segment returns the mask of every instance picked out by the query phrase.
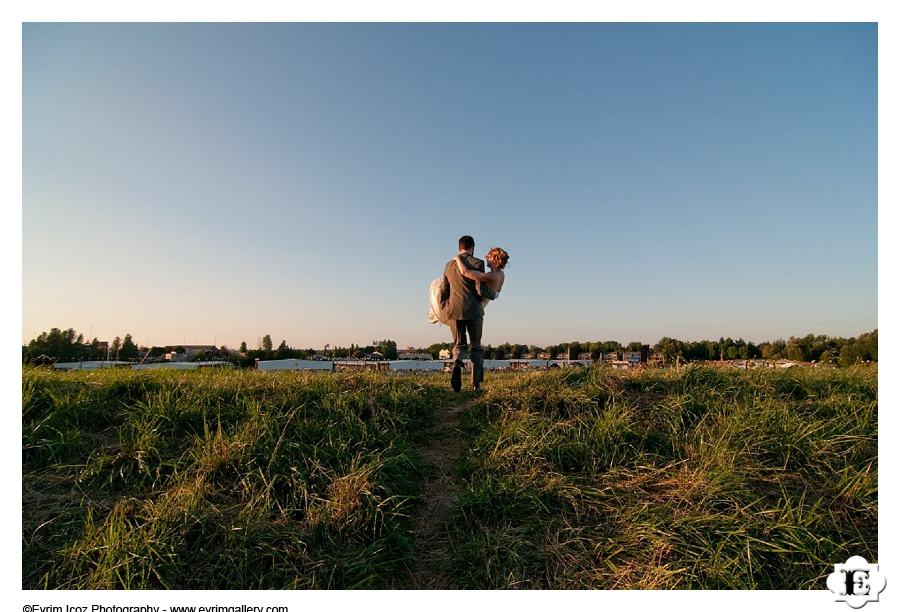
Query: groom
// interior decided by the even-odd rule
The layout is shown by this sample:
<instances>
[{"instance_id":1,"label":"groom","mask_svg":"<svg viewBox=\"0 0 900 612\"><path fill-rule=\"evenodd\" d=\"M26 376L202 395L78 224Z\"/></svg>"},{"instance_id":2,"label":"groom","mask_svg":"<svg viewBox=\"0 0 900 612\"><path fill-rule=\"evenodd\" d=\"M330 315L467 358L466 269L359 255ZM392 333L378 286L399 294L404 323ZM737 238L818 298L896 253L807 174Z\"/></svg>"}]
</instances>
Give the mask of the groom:
<instances>
[{"instance_id":1,"label":"groom","mask_svg":"<svg viewBox=\"0 0 900 612\"><path fill-rule=\"evenodd\" d=\"M467 336L471 340L472 384L474 389L478 390L484 377L483 370L483 349L481 343L484 311L481 302L482 296L495 300L498 294L485 284L468 279L461 275L455 261L451 260L446 264L442 280L440 297L442 310L446 313L453 338L453 357L454 363L451 376L451 388L458 393L461 388L461 368L468 347ZM484 262L474 256L475 241L471 236L465 235L459 239L459 253L463 255L463 262L469 269L485 272Z\"/></svg>"}]
</instances>

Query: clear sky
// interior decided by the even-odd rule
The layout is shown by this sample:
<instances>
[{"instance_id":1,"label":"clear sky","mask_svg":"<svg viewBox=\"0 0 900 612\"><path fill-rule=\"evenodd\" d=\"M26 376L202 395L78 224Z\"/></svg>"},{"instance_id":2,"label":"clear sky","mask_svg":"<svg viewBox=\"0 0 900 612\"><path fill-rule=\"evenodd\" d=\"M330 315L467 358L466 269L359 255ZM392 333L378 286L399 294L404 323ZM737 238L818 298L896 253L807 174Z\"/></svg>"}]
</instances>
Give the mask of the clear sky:
<instances>
[{"instance_id":1,"label":"clear sky","mask_svg":"<svg viewBox=\"0 0 900 612\"><path fill-rule=\"evenodd\" d=\"M425 321L427 285L440 273L462 233L474 235L477 255L498 244L511 253L503 295L486 310L484 342L554 343L574 340L744 337L756 341L812 333L852 336L877 327L877 28L870 24L762 25L320 24L26 24L23 29L23 342L52 327L71 327L104 340L130 332L139 344L255 344L264 333L298 347L357 344L393 337L402 347L450 340L448 329Z\"/></svg>"}]
</instances>

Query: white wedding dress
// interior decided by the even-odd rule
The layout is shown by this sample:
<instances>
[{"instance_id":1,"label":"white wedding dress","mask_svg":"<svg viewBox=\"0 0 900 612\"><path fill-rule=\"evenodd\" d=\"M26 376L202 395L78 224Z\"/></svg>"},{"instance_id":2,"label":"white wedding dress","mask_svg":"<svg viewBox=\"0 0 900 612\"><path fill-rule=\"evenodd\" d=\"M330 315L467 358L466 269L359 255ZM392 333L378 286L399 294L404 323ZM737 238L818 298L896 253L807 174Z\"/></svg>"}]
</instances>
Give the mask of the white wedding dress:
<instances>
[{"instance_id":1,"label":"white wedding dress","mask_svg":"<svg viewBox=\"0 0 900 612\"><path fill-rule=\"evenodd\" d=\"M449 322L441 308L440 299L442 276L433 280L429 286L429 307L427 315L428 321L434 324L441 323L449 326ZM483 308L492 300L486 298L482 298L481 301Z\"/></svg>"}]
</instances>

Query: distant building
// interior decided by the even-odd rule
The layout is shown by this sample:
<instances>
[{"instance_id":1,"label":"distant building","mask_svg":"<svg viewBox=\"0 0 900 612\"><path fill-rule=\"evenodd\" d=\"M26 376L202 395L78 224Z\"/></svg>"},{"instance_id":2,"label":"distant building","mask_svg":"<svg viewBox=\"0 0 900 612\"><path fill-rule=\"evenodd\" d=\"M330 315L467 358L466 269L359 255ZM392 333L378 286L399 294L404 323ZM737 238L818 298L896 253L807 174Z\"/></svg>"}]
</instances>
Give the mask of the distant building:
<instances>
[{"instance_id":1,"label":"distant building","mask_svg":"<svg viewBox=\"0 0 900 612\"><path fill-rule=\"evenodd\" d=\"M214 352L218 350L216 346L212 345L185 345L181 348L184 348L184 352L188 357L198 354L208 352Z\"/></svg>"},{"instance_id":2,"label":"distant building","mask_svg":"<svg viewBox=\"0 0 900 612\"><path fill-rule=\"evenodd\" d=\"M546 351L538 353L537 358L541 360L549 360L551 357L550 353Z\"/></svg>"},{"instance_id":3,"label":"distant building","mask_svg":"<svg viewBox=\"0 0 900 612\"><path fill-rule=\"evenodd\" d=\"M439 353L439 359L444 360L450 359L451 357L451 351L448 349L441 349Z\"/></svg>"},{"instance_id":4,"label":"distant building","mask_svg":"<svg viewBox=\"0 0 900 612\"><path fill-rule=\"evenodd\" d=\"M431 354L427 353L423 353L408 351L398 352L398 360L431 360L432 358Z\"/></svg>"},{"instance_id":5,"label":"distant building","mask_svg":"<svg viewBox=\"0 0 900 612\"><path fill-rule=\"evenodd\" d=\"M592 359L591 354L590 352L583 352L578 355L578 359L581 360L590 360Z\"/></svg>"},{"instance_id":6,"label":"distant building","mask_svg":"<svg viewBox=\"0 0 900 612\"><path fill-rule=\"evenodd\" d=\"M654 354L650 356L648 360L648 364L655 365L659 366L664 365L664 359L663 355L658 353L654 353Z\"/></svg>"},{"instance_id":7,"label":"distant building","mask_svg":"<svg viewBox=\"0 0 900 612\"><path fill-rule=\"evenodd\" d=\"M639 365L643 360L642 356L642 352L638 351L627 351L623 353L622 360L629 362L633 366Z\"/></svg>"},{"instance_id":8,"label":"distant building","mask_svg":"<svg viewBox=\"0 0 900 612\"><path fill-rule=\"evenodd\" d=\"M536 358L535 353L527 352L528 353L524 353L522 356L523 359L534 359Z\"/></svg>"}]
</instances>

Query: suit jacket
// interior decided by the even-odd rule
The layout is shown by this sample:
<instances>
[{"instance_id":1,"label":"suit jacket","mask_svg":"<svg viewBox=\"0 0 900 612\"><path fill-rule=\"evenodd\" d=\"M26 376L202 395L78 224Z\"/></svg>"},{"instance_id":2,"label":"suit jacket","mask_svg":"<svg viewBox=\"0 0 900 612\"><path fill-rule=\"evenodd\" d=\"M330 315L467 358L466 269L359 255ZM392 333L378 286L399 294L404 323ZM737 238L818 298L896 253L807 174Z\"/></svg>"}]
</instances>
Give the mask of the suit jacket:
<instances>
[{"instance_id":1,"label":"suit jacket","mask_svg":"<svg viewBox=\"0 0 900 612\"><path fill-rule=\"evenodd\" d=\"M485 284L464 277L459 271L454 257L445 266L441 287L441 307L449 320L482 320L484 313L481 297L494 299L499 295ZM485 268L483 261L471 255L466 254L464 258L464 264L470 269L484 272Z\"/></svg>"}]
</instances>

